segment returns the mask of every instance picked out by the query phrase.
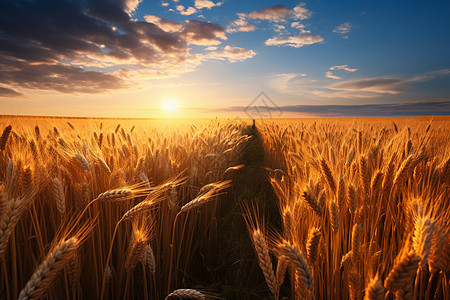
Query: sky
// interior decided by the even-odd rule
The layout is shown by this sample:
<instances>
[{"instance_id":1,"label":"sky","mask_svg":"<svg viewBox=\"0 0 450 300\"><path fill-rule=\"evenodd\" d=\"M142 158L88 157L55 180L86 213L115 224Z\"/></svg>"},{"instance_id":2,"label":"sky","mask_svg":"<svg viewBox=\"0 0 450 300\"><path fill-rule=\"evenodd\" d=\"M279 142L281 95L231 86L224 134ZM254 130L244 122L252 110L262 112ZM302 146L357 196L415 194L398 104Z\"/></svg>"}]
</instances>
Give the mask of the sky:
<instances>
[{"instance_id":1,"label":"sky","mask_svg":"<svg viewBox=\"0 0 450 300\"><path fill-rule=\"evenodd\" d=\"M89 117L187 118L210 117L302 117L450 115L450 1L442 1L294 1L180 0L83 0L79 1L57 0L2 0L0 4L0 114L76 116Z\"/></svg>"}]
</instances>

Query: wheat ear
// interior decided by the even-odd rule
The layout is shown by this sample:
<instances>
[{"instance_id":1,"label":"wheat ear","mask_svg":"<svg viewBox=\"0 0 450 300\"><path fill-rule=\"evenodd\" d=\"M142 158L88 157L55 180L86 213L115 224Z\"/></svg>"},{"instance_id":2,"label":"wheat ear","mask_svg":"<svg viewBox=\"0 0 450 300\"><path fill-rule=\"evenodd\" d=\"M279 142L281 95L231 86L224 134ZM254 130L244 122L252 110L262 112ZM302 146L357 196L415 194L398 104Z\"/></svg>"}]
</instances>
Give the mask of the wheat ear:
<instances>
[{"instance_id":1,"label":"wheat ear","mask_svg":"<svg viewBox=\"0 0 450 300\"><path fill-rule=\"evenodd\" d=\"M318 249L318 245L320 241L321 235L321 230L318 228L311 228L308 235L306 248L307 250L307 256L310 264L314 264L317 258Z\"/></svg>"},{"instance_id":2,"label":"wheat ear","mask_svg":"<svg viewBox=\"0 0 450 300\"><path fill-rule=\"evenodd\" d=\"M421 258L413 251L407 253L403 253L397 263L393 267L385 281L385 288L388 290L393 292L401 290L412 281L418 267Z\"/></svg>"},{"instance_id":3,"label":"wheat ear","mask_svg":"<svg viewBox=\"0 0 450 300\"><path fill-rule=\"evenodd\" d=\"M19 300L37 299L40 298L53 282L60 270L69 262L73 255L79 244L78 239L75 237L59 242L55 248L46 256L44 260L36 269L30 279L22 290L19 295Z\"/></svg>"},{"instance_id":4,"label":"wheat ear","mask_svg":"<svg viewBox=\"0 0 450 300\"><path fill-rule=\"evenodd\" d=\"M56 203L57 209L61 216L63 216L65 212L66 208L64 191L60 181L58 178L54 178L52 182L53 191L53 195Z\"/></svg>"},{"instance_id":5,"label":"wheat ear","mask_svg":"<svg viewBox=\"0 0 450 300\"><path fill-rule=\"evenodd\" d=\"M325 160L326 159L322 159L320 163L323 174L330 188L333 193L336 193L336 185L331 170Z\"/></svg>"},{"instance_id":6,"label":"wheat ear","mask_svg":"<svg viewBox=\"0 0 450 300\"><path fill-rule=\"evenodd\" d=\"M376 277L371 279L368 285L365 290L365 295L364 300L384 300L385 298L385 289L381 281L378 277Z\"/></svg>"},{"instance_id":7,"label":"wheat ear","mask_svg":"<svg viewBox=\"0 0 450 300\"><path fill-rule=\"evenodd\" d=\"M271 260L269 253L267 244L264 236L259 229L253 231L253 243L255 247L258 258L259 264L262 270L267 284L272 294L275 295L277 294L277 287L278 285L275 277Z\"/></svg>"},{"instance_id":8,"label":"wheat ear","mask_svg":"<svg viewBox=\"0 0 450 300\"><path fill-rule=\"evenodd\" d=\"M310 267L308 263L299 249L296 245L284 240L279 246L279 248L283 254L286 256L291 265L298 271L304 285L309 289L312 294L314 286L314 281Z\"/></svg>"},{"instance_id":9,"label":"wheat ear","mask_svg":"<svg viewBox=\"0 0 450 300\"><path fill-rule=\"evenodd\" d=\"M27 198L15 198L17 199L12 199L8 201L1 214L0 221L0 258L4 256L6 252L7 246L9 242L9 238L11 235L15 227L18 223L21 217L27 206L28 202L29 202Z\"/></svg>"},{"instance_id":10,"label":"wheat ear","mask_svg":"<svg viewBox=\"0 0 450 300\"><path fill-rule=\"evenodd\" d=\"M178 289L167 295L168 296L164 299L167 300L173 298L182 298L198 300L205 300L206 298L206 296L202 293L196 290L192 289Z\"/></svg>"},{"instance_id":11,"label":"wheat ear","mask_svg":"<svg viewBox=\"0 0 450 300\"><path fill-rule=\"evenodd\" d=\"M303 192L302 196L305 201L312 210L320 217L322 216L322 210L319 204L316 200L311 192L308 189Z\"/></svg>"}]
</instances>

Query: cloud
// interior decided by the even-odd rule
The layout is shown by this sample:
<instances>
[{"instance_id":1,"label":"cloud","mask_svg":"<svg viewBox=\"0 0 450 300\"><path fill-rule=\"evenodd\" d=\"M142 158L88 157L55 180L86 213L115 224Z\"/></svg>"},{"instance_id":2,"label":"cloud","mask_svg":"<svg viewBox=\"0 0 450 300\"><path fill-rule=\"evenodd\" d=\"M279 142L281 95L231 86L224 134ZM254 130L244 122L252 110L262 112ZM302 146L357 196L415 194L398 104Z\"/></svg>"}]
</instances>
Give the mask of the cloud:
<instances>
[{"instance_id":1,"label":"cloud","mask_svg":"<svg viewBox=\"0 0 450 300\"><path fill-rule=\"evenodd\" d=\"M252 12L248 14L249 19L253 19L266 20L274 22L284 21L288 18L303 20L308 18L312 15L311 11L305 8L305 3L300 3L292 9L290 9L283 5L277 5Z\"/></svg>"},{"instance_id":2,"label":"cloud","mask_svg":"<svg viewBox=\"0 0 450 300\"><path fill-rule=\"evenodd\" d=\"M0 1L0 9L3 17L0 26L0 70L1 94L11 97L26 94L31 90L52 90L64 93L97 93L139 86L144 79L176 76L182 73L191 71L207 59L207 54L191 53L190 44L201 45L217 45L227 38L222 26L214 23L192 20L180 23L151 15L144 16L146 21L140 21L129 16L138 6L141 1L135 0L101 0L79 1L61 0L38 1L18 0L16 1ZM235 59L229 54L230 60L237 61L239 56L234 52ZM231 47L228 52L233 52Z\"/></svg>"},{"instance_id":3,"label":"cloud","mask_svg":"<svg viewBox=\"0 0 450 300\"><path fill-rule=\"evenodd\" d=\"M342 77L340 76L335 75L332 71L331 73L332 70L340 70L350 72L354 72L358 70L357 68L351 68L347 66L349 65L340 65L338 66L333 66L329 68L330 71L327 71L325 76L328 78L333 79L342 79Z\"/></svg>"},{"instance_id":4,"label":"cloud","mask_svg":"<svg viewBox=\"0 0 450 300\"><path fill-rule=\"evenodd\" d=\"M363 91L375 93L396 94L404 92L408 89L407 80L399 78L379 77L381 78L371 78L354 80L344 81L333 84L328 87L333 90L350 91Z\"/></svg>"},{"instance_id":5,"label":"cloud","mask_svg":"<svg viewBox=\"0 0 450 300\"><path fill-rule=\"evenodd\" d=\"M210 52L208 55L208 57L213 59L224 60L226 59L231 62L241 61L247 59L254 57L257 53L252 50L234 46L227 46L229 45L225 46L224 50L220 51Z\"/></svg>"},{"instance_id":6,"label":"cloud","mask_svg":"<svg viewBox=\"0 0 450 300\"><path fill-rule=\"evenodd\" d=\"M214 3L213 1L207 0L195 0L195 7L200 10L204 8L211 9L211 8L220 6L224 3L222 2Z\"/></svg>"},{"instance_id":7,"label":"cloud","mask_svg":"<svg viewBox=\"0 0 450 300\"><path fill-rule=\"evenodd\" d=\"M342 37L344 38L348 38L347 34L350 32L353 26L350 22L345 22L333 29L333 32L337 33L344 36Z\"/></svg>"},{"instance_id":8,"label":"cloud","mask_svg":"<svg viewBox=\"0 0 450 300\"><path fill-rule=\"evenodd\" d=\"M301 22L299 22L295 21L297 22L292 22L291 25L292 28L301 29L305 28L305 25L300 23Z\"/></svg>"},{"instance_id":9,"label":"cloud","mask_svg":"<svg viewBox=\"0 0 450 300\"><path fill-rule=\"evenodd\" d=\"M12 89L7 88L3 87L0 86L0 97L17 97L22 96L22 94Z\"/></svg>"},{"instance_id":10,"label":"cloud","mask_svg":"<svg viewBox=\"0 0 450 300\"><path fill-rule=\"evenodd\" d=\"M295 6L292 13L295 18L298 19L302 20L307 19L311 17L312 13L311 11L305 8L305 6L306 4L302 2L303 3L299 3L296 7Z\"/></svg>"},{"instance_id":11,"label":"cloud","mask_svg":"<svg viewBox=\"0 0 450 300\"><path fill-rule=\"evenodd\" d=\"M256 30L256 29L255 25L249 24L247 20L247 14L243 13L238 13L238 19L234 21L228 26L227 27L226 31L229 33L242 32L250 32Z\"/></svg>"},{"instance_id":12,"label":"cloud","mask_svg":"<svg viewBox=\"0 0 450 300\"><path fill-rule=\"evenodd\" d=\"M269 84L271 88L282 94L300 97L309 101L322 101L325 99L386 99L396 100L399 96L396 95L402 94L402 97L409 96L416 100L420 100L419 95L416 95L414 88L415 84L433 80L434 78L448 76L450 73L450 68L429 72L409 78L393 77L363 78L330 83L328 80L323 80L307 77L295 76L291 73L274 75L269 78ZM332 73L330 75L338 77Z\"/></svg>"},{"instance_id":13,"label":"cloud","mask_svg":"<svg viewBox=\"0 0 450 300\"><path fill-rule=\"evenodd\" d=\"M192 7L188 7L186 10L185 6L181 5L177 5L176 8L177 11L182 15L188 16L193 14L197 12L196 8Z\"/></svg>"},{"instance_id":14,"label":"cloud","mask_svg":"<svg viewBox=\"0 0 450 300\"><path fill-rule=\"evenodd\" d=\"M158 17L159 16L149 15L145 15L144 18L147 22L152 23L156 25L160 28L166 32L178 32L182 29L183 25L177 22L170 20Z\"/></svg>"},{"instance_id":15,"label":"cloud","mask_svg":"<svg viewBox=\"0 0 450 300\"><path fill-rule=\"evenodd\" d=\"M342 77L337 76L332 73L331 71L327 71L326 73L326 77L332 79L342 79Z\"/></svg>"},{"instance_id":16,"label":"cloud","mask_svg":"<svg viewBox=\"0 0 450 300\"><path fill-rule=\"evenodd\" d=\"M266 106L243 107L237 106L226 108L219 110L225 112L242 112L247 109L249 113L257 113L261 111L278 111L280 108L282 112L289 113L294 113L300 116L315 117L380 117L387 116L391 117L406 116L445 116L450 114L450 100L442 100L440 101L423 101L413 102L391 103L366 104L358 105L296 105L276 107Z\"/></svg>"},{"instance_id":17,"label":"cloud","mask_svg":"<svg viewBox=\"0 0 450 300\"><path fill-rule=\"evenodd\" d=\"M190 20L185 23L182 33L186 40L191 44L208 46L221 44L221 41L217 40L217 38L224 40L228 39L225 34L225 31L221 25L214 23L206 22L195 20Z\"/></svg>"},{"instance_id":18,"label":"cloud","mask_svg":"<svg viewBox=\"0 0 450 300\"><path fill-rule=\"evenodd\" d=\"M290 46L295 48L299 48L308 45L310 45L322 42L325 39L319 35L302 35L298 36L286 36L288 37L280 36L271 38L265 41L265 44L269 46Z\"/></svg>"},{"instance_id":19,"label":"cloud","mask_svg":"<svg viewBox=\"0 0 450 300\"><path fill-rule=\"evenodd\" d=\"M256 19L274 21L281 21L285 19L292 11L287 7L283 5L276 5L274 6L255 11L252 12L247 15L251 19Z\"/></svg>"},{"instance_id":20,"label":"cloud","mask_svg":"<svg viewBox=\"0 0 450 300\"><path fill-rule=\"evenodd\" d=\"M340 65L338 66L334 66L330 67L330 70L343 70L349 72L354 72L358 70L357 68L351 68L347 66L349 65Z\"/></svg>"},{"instance_id":21,"label":"cloud","mask_svg":"<svg viewBox=\"0 0 450 300\"><path fill-rule=\"evenodd\" d=\"M274 24L273 28L275 32L279 33L283 33L287 32L286 29L287 28L283 25L278 24Z\"/></svg>"}]
</instances>

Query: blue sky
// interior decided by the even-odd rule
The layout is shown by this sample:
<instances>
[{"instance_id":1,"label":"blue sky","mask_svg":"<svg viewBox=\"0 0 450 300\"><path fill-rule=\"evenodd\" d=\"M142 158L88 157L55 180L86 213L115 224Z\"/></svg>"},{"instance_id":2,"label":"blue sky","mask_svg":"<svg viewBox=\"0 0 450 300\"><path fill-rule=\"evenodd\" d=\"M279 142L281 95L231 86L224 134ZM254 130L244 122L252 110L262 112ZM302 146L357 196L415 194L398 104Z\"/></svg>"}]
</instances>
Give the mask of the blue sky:
<instances>
[{"instance_id":1,"label":"blue sky","mask_svg":"<svg viewBox=\"0 0 450 300\"><path fill-rule=\"evenodd\" d=\"M183 117L208 117L241 115L243 110L262 90L287 113L282 116L329 116L329 106L341 106L339 115L367 115L367 105L379 115L385 115L395 104L397 115L429 115L450 115L450 20L450 5L448 1L287 1L179 0L150 1L146 0L32 1L20 0L0 5L0 109L9 114L146 117L170 116Z\"/></svg>"}]
</instances>

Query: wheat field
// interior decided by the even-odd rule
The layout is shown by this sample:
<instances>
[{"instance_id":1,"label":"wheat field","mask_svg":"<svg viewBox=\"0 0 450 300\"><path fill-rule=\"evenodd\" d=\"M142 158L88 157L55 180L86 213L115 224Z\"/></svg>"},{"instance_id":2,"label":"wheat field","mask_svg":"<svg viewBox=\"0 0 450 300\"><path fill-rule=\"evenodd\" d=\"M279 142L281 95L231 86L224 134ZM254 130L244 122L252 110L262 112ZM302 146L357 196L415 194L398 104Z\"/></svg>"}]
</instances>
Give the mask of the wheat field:
<instances>
[{"instance_id":1,"label":"wheat field","mask_svg":"<svg viewBox=\"0 0 450 300\"><path fill-rule=\"evenodd\" d=\"M0 299L362 299L450 299L450 216L448 210L450 198L450 121L449 117L429 118L385 118L258 120L254 128L250 120L162 120L41 118L0 116L0 125L3 130L0 142Z\"/></svg>"}]
</instances>

